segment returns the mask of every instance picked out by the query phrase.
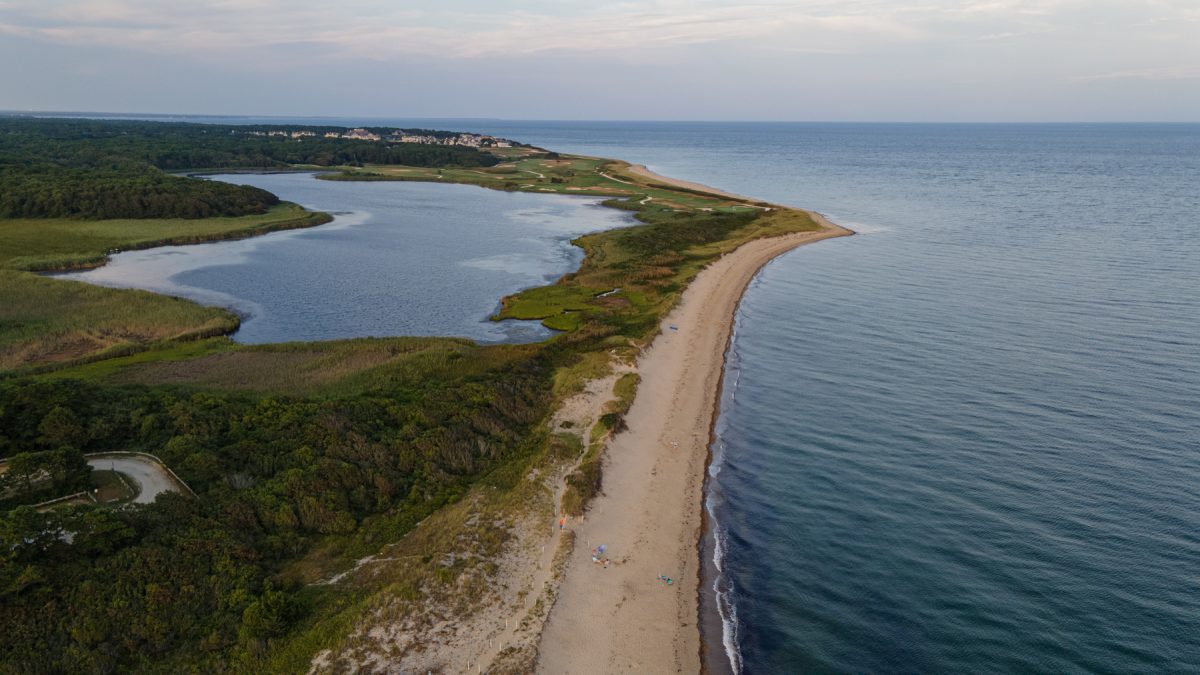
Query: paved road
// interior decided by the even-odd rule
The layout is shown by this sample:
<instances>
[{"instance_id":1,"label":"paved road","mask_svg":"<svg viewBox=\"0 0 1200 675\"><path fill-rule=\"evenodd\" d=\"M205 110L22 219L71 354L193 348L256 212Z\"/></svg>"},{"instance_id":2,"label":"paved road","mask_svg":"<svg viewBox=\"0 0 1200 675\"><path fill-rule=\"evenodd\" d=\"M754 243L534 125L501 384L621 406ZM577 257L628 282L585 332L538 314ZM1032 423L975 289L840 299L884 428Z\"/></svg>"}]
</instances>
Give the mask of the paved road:
<instances>
[{"instance_id":1,"label":"paved road","mask_svg":"<svg viewBox=\"0 0 1200 675\"><path fill-rule=\"evenodd\" d=\"M134 456L114 457L88 458L88 464L98 470L114 470L123 474L141 490L133 503L152 503L160 493L168 491L182 492L181 486L159 464L146 458Z\"/></svg>"}]
</instances>

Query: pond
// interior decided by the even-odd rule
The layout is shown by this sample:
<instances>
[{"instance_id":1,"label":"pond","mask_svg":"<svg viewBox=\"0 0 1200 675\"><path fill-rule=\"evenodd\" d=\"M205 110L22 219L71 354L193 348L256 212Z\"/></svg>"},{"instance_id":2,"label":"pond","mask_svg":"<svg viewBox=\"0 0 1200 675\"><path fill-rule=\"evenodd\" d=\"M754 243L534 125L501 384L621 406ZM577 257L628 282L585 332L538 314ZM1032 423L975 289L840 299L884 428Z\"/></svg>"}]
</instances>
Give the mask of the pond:
<instances>
[{"instance_id":1,"label":"pond","mask_svg":"<svg viewBox=\"0 0 1200 675\"><path fill-rule=\"evenodd\" d=\"M260 187L308 208L336 214L333 222L313 228L276 232L249 239L182 246L169 246L117 253L105 267L59 276L112 287L137 288L180 297L236 311L244 320L233 338L243 344L407 335L468 337L481 342L532 342L553 334L536 321L490 321L502 297L525 288L546 284L579 267L584 252L569 242L584 233L626 226L632 222L627 213L600 206L597 198L503 192L462 185L409 182L355 182L318 180L308 173L218 175L209 178Z\"/></svg>"}]
</instances>

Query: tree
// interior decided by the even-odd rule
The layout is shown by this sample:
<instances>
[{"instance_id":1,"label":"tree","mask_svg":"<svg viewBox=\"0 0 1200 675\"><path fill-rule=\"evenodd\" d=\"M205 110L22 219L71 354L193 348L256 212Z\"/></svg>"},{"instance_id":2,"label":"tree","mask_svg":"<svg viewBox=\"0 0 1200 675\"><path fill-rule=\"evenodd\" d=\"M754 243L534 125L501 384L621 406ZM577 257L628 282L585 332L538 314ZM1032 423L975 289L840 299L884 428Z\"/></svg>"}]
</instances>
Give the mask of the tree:
<instances>
[{"instance_id":1,"label":"tree","mask_svg":"<svg viewBox=\"0 0 1200 675\"><path fill-rule=\"evenodd\" d=\"M73 411L62 406L54 406L43 418L38 428L39 440L43 445L51 447L79 447L86 439L85 429Z\"/></svg>"}]
</instances>

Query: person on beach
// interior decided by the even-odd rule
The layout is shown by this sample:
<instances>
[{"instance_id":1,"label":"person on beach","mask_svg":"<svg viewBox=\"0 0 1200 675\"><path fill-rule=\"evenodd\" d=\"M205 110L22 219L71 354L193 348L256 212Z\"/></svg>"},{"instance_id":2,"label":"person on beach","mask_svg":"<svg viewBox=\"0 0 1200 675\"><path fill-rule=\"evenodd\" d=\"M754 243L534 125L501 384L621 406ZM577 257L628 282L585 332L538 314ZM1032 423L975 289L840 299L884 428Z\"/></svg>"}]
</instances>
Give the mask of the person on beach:
<instances>
[{"instance_id":1,"label":"person on beach","mask_svg":"<svg viewBox=\"0 0 1200 675\"><path fill-rule=\"evenodd\" d=\"M565 516L561 517L559 521L559 525L560 531L564 529L565 520Z\"/></svg>"}]
</instances>

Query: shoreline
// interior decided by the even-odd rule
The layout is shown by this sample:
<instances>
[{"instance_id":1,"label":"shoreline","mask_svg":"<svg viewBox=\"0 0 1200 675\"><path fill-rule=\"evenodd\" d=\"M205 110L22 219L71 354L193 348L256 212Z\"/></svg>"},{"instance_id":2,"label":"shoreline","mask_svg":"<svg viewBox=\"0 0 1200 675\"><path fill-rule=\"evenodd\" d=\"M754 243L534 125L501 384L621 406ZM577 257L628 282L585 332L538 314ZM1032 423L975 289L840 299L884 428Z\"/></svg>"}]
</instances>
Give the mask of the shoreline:
<instances>
[{"instance_id":1,"label":"shoreline","mask_svg":"<svg viewBox=\"0 0 1200 675\"><path fill-rule=\"evenodd\" d=\"M613 437L605 451L603 493L594 499L583 522L575 530L576 540L583 545L572 552L539 645L538 671L550 673L607 672L700 672L702 643L700 607L701 548L705 531L704 488L720 406L720 394L735 314L747 287L768 262L800 246L854 233L809 211L822 230L751 241L713 262L690 283L676 307L662 320L660 333L637 361L642 384L626 417L628 429ZM608 567L592 564L590 549L605 543L613 563ZM660 575L673 578L670 585L658 579Z\"/></svg>"},{"instance_id":2,"label":"shoreline","mask_svg":"<svg viewBox=\"0 0 1200 675\"><path fill-rule=\"evenodd\" d=\"M644 165L640 164L631 164L626 169L629 173L645 179L654 180L669 186L689 191L701 192L734 200L760 204L761 200L755 199L708 186L700 183L673 178L654 172ZM832 225L819 213L808 211L819 224L826 225Z\"/></svg>"}]
</instances>

